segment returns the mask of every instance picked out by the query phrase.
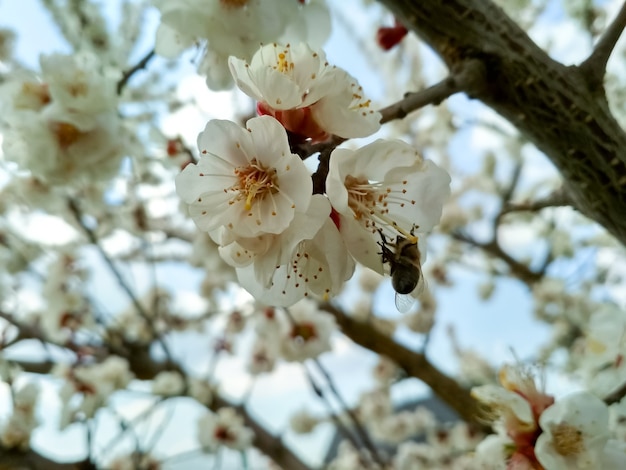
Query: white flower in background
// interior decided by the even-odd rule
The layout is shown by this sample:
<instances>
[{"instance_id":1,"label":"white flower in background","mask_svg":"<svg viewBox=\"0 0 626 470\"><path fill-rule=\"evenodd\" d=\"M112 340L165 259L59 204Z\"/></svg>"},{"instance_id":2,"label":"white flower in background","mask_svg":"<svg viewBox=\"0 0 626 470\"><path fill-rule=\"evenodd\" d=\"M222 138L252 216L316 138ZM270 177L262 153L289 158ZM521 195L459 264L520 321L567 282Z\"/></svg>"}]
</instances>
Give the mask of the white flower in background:
<instances>
[{"instance_id":1,"label":"white flower in background","mask_svg":"<svg viewBox=\"0 0 626 470\"><path fill-rule=\"evenodd\" d=\"M56 103L69 111L86 114L93 114L108 111L115 111L118 103L117 82L120 78L119 72L103 71L101 62L94 54L83 52L73 55L54 54L40 57L40 63L42 74L42 78L47 87L51 99Z\"/></svg>"},{"instance_id":2,"label":"white flower in background","mask_svg":"<svg viewBox=\"0 0 626 470\"><path fill-rule=\"evenodd\" d=\"M389 358L383 355L379 356L377 364L373 368L372 374L375 380L380 384L384 386L389 386L400 376L401 370L395 362Z\"/></svg>"},{"instance_id":3,"label":"white flower in background","mask_svg":"<svg viewBox=\"0 0 626 470\"><path fill-rule=\"evenodd\" d=\"M30 382L13 391L13 411L10 417L0 427L0 444L4 447L9 449L16 448L22 451L26 451L30 446L30 439L32 432L38 425L38 421L35 416L35 408L39 393L39 387L35 382Z\"/></svg>"},{"instance_id":4,"label":"white flower in background","mask_svg":"<svg viewBox=\"0 0 626 470\"><path fill-rule=\"evenodd\" d=\"M415 228L417 233L426 233L432 230L441 217L442 207L450 192L450 176L433 162L425 160L413 147L399 140L378 140L357 150L335 149L330 158L330 168L326 182L326 192L333 208L337 213L336 223L348 248L357 261L379 273L383 273L383 265L378 244L380 240L379 229L393 242L399 234L405 238L411 237L410 231ZM421 256L425 257L425 250L420 246Z\"/></svg>"},{"instance_id":5,"label":"white flower in background","mask_svg":"<svg viewBox=\"0 0 626 470\"><path fill-rule=\"evenodd\" d=\"M214 391L213 387L208 381L195 378L190 378L188 381L188 392L191 397L195 399L200 403L206 405L210 404L212 402Z\"/></svg>"},{"instance_id":6,"label":"white flower in background","mask_svg":"<svg viewBox=\"0 0 626 470\"><path fill-rule=\"evenodd\" d=\"M322 51L314 51L305 43L281 45L276 43L262 46L249 63L233 56L229 60L230 68L238 87L247 94L259 102L258 108L261 113L271 115L280 121L287 130L315 141L323 141L333 134L347 138L369 136L380 128L380 114L371 108L371 101L367 99L357 81L344 71L338 68L329 66Z\"/></svg>"},{"instance_id":7,"label":"white flower in background","mask_svg":"<svg viewBox=\"0 0 626 470\"><path fill-rule=\"evenodd\" d=\"M618 402L609 406L609 426L613 436L626 443L626 396Z\"/></svg>"},{"instance_id":8,"label":"white flower in background","mask_svg":"<svg viewBox=\"0 0 626 470\"><path fill-rule=\"evenodd\" d=\"M7 125L3 143L3 150L7 159L11 159L48 184L60 185L107 180L118 170L127 141L117 110L118 99L116 89L117 75L103 70L99 59L93 55L80 53L74 56L57 54L41 57L42 79L25 77L8 84L4 96L3 119Z\"/></svg>"},{"instance_id":9,"label":"white flower in background","mask_svg":"<svg viewBox=\"0 0 626 470\"><path fill-rule=\"evenodd\" d=\"M270 342L277 343L285 319L275 307L263 307L254 314L254 328L256 333Z\"/></svg>"},{"instance_id":10,"label":"white flower in background","mask_svg":"<svg viewBox=\"0 0 626 470\"><path fill-rule=\"evenodd\" d=\"M361 454L355 450L353 446L347 441L342 441L339 445L336 458L330 462L326 468L326 470L363 470L363 458ZM378 468L374 464L369 464L374 469Z\"/></svg>"},{"instance_id":11,"label":"white flower in background","mask_svg":"<svg viewBox=\"0 0 626 470\"><path fill-rule=\"evenodd\" d=\"M581 366L584 371L587 384L591 391L599 395L607 395L623 386L626 382L626 328L626 311L613 307L606 307L593 313L590 319L585 338L583 355Z\"/></svg>"},{"instance_id":12,"label":"white flower in background","mask_svg":"<svg viewBox=\"0 0 626 470\"><path fill-rule=\"evenodd\" d=\"M69 112L55 105L50 105L40 113L29 111L17 112L7 117L8 128L3 143L3 149L7 158L15 161L22 167L30 170L33 175L51 184L73 184L77 182L91 182L109 179L118 170L123 153L125 141L119 118L113 113L106 113L95 115L87 115Z\"/></svg>"},{"instance_id":13,"label":"white flower in background","mask_svg":"<svg viewBox=\"0 0 626 470\"><path fill-rule=\"evenodd\" d=\"M392 413L393 409L391 401L390 392L389 388L383 388L361 394L358 405L358 415L368 425L384 419Z\"/></svg>"},{"instance_id":14,"label":"white flower in background","mask_svg":"<svg viewBox=\"0 0 626 470\"><path fill-rule=\"evenodd\" d=\"M128 361L123 358L113 355L108 357L101 363L82 365L71 367L65 364L58 364L51 374L62 378L64 382L59 392L62 403L60 428L63 429L77 418L78 413L88 418L93 417L96 411L106 403L111 394L117 390L126 388L134 376L130 371Z\"/></svg>"},{"instance_id":15,"label":"white flower in background","mask_svg":"<svg viewBox=\"0 0 626 470\"><path fill-rule=\"evenodd\" d=\"M203 449L209 452L215 452L222 446L237 450L244 450L251 447L254 436L252 430L244 426L242 417L232 408L225 407L219 409L217 413L209 412L199 419L197 431L198 435L198 440Z\"/></svg>"},{"instance_id":16,"label":"white flower in background","mask_svg":"<svg viewBox=\"0 0 626 470\"><path fill-rule=\"evenodd\" d=\"M508 470L507 464L515 447L513 441L507 436L497 434L493 434L488 436L478 444L475 451L473 463L476 470Z\"/></svg>"},{"instance_id":17,"label":"white flower in background","mask_svg":"<svg viewBox=\"0 0 626 470\"><path fill-rule=\"evenodd\" d=\"M175 371L161 371L154 379L152 386L152 391L154 394L166 396L175 396L181 394L185 388L185 382L181 374Z\"/></svg>"},{"instance_id":18,"label":"white flower in background","mask_svg":"<svg viewBox=\"0 0 626 470\"><path fill-rule=\"evenodd\" d=\"M308 434L312 432L315 428L321 421L320 419L310 414L306 409L302 409L291 416L290 421L290 426L293 431L297 434Z\"/></svg>"},{"instance_id":19,"label":"white flower in background","mask_svg":"<svg viewBox=\"0 0 626 470\"><path fill-rule=\"evenodd\" d=\"M393 470L414 470L430 468L434 467L432 463L435 457L433 454L434 449L429 445L423 443L411 442L406 442L400 444L393 460Z\"/></svg>"},{"instance_id":20,"label":"white flower in background","mask_svg":"<svg viewBox=\"0 0 626 470\"><path fill-rule=\"evenodd\" d=\"M176 188L181 199L189 205L189 213L201 230L209 232L223 226L236 237L255 237L264 233L278 234L284 231L292 221L295 213L306 211L311 200L312 182L308 171L298 156L291 153L284 128L272 117L258 117L248 121L246 130L229 121L214 120L209 122L198 138L198 145L201 155L199 163L188 165L176 178Z\"/></svg>"},{"instance_id":21,"label":"white flower in background","mask_svg":"<svg viewBox=\"0 0 626 470\"><path fill-rule=\"evenodd\" d=\"M250 374L257 375L264 373L268 373L274 370L277 358L278 358L278 344L275 339L273 342L261 336L258 336L253 344L252 350L248 362L247 369Z\"/></svg>"},{"instance_id":22,"label":"white flower in background","mask_svg":"<svg viewBox=\"0 0 626 470\"><path fill-rule=\"evenodd\" d=\"M377 440L386 443L398 444L408 439L418 431L417 424L414 414L408 411L404 411L388 415L380 420L371 421L369 425L373 435Z\"/></svg>"},{"instance_id":23,"label":"white flower in background","mask_svg":"<svg viewBox=\"0 0 626 470\"><path fill-rule=\"evenodd\" d=\"M294 39L308 41L320 46L330 34L330 18L325 3L320 1L304 2L278 0L155 0L155 4L161 12L161 23L157 31L155 50L160 55L171 58L176 56L199 40L205 43L205 50L199 66L199 72L207 76L207 85L212 89L224 89L232 86L232 79L228 67L228 56L250 59L261 43L269 43L283 39L290 40Z\"/></svg>"},{"instance_id":24,"label":"white flower in background","mask_svg":"<svg viewBox=\"0 0 626 470\"><path fill-rule=\"evenodd\" d=\"M327 351L331 350L330 338L336 327L334 317L317 309L317 304L310 300L304 299L291 307L289 311L291 321L286 326L281 339L281 355L286 361L302 362L307 359L314 358Z\"/></svg>"},{"instance_id":25,"label":"white flower in background","mask_svg":"<svg viewBox=\"0 0 626 470\"><path fill-rule=\"evenodd\" d=\"M162 468L160 461L148 454L133 453L131 454L117 457L109 463L106 467L107 470L158 470Z\"/></svg>"},{"instance_id":26,"label":"white flower in background","mask_svg":"<svg viewBox=\"0 0 626 470\"><path fill-rule=\"evenodd\" d=\"M539 419L539 423L543 432L538 438L535 445L535 454L540 463L547 469L554 470L582 469L594 470L599 468L608 469L599 465L606 445L609 439L608 420L609 415L608 408L605 403L595 396L587 392L580 392L562 398L542 413ZM619 470L617 467L610 470Z\"/></svg>"}]
</instances>

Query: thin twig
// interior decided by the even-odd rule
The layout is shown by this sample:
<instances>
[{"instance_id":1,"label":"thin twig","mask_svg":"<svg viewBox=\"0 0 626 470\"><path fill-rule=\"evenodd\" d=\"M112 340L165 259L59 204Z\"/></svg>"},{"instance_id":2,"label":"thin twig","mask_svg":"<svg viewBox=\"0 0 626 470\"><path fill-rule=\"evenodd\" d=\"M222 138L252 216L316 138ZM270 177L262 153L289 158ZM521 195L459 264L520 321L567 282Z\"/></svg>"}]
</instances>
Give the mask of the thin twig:
<instances>
[{"instance_id":1,"label":"thin twig","mask_svg":"<svg viewBox=\"0 0 626 470\"><path fill-rule=\"evenodd\" d=\"M127 295L131 301L139 315L143 318L152 335L156 338L163 350L168 360L172 362L172 356L168 346L165 341L155 327L148 313L141 304L132 290L127 283L119 270L113 261L100 244L98 238L93 230L86 225L83 220L83 216L77 202L74 199L68 198L68 205L76 220L87 236L90 242L94 245L101 257L107 265L122 289Z\"/></svg>"},{"instance_id":2,"label":"thin twig","mask_svg":"<svg viewBox=\"0 0 626 470\"><path fill-rule=\"evenodd\" d=\"M327 409L327 412L340 434L351 443L355 450L359 455L359 460L364 469L369 465L367 461L360 452L361 446L356 438L344 424L331 407L330 403L324 392L314 379L311 373L304 364L303 367L306 377L315 394L319 397Z\"/></svg>"},{"instance_id":3,"label":"thin twig","mask_svg":"<svg viewBox=\"0 0 626 470\"><path fill-rule=\"evenodd\" d=\"M146 67L149 62L155 55L155 50L153 49L146 54L139 62L129 69L123 73L122 78L118 81L117 86L117 93L120 94L123 89L133 75L138 71Z\"/></svg>"},{"instance_id":4,"label":"thin twig","mask_svg":"<svg viewBox=\"0 0 626 470\"><path fill-rule=\"evenodd\" d=\"M362 441L366 449L368 449L372 457L381 467L385 468L385 462L379 453L377 448L371 439L368 432L360 421L353 409L347 405L343 398L336 387L332 378L326 369L316 357L313 361L324 377L329 387L342 407L350 418L354 425L356 431L359 437Z\"/></svg>"},{"instance_id":5,"label":"thin twig","mask_svg":"<svg viewBox=\"0 0 626 470\"><path fill-rule=\"evenodd\" d=\"M543 209L551 207L558 207L569 206L573 203L563 188L559 188L546 197L538 200L519 203L512 203L510 202L504 205L501 212L504 215L513 212L520 212L524 211L531 212L537 212Z\"/></svg>"},{"instance_id":6,"label":"thin twig","mask_svg":"<svg viewBox=\"0 0 626 470\"><path fill-rule=\"evenodd\" d=\"M451 234L452 238L456 240L461 241L477 248L481 249L493 257L502 260L509 268L511 274L527 284L531 285L537 282L542 278L543 274L532 270L525 264L518 261L502 249L496 238L488 242L481 242L462 232L458 231Z\"/></svg>"}]
</instances>

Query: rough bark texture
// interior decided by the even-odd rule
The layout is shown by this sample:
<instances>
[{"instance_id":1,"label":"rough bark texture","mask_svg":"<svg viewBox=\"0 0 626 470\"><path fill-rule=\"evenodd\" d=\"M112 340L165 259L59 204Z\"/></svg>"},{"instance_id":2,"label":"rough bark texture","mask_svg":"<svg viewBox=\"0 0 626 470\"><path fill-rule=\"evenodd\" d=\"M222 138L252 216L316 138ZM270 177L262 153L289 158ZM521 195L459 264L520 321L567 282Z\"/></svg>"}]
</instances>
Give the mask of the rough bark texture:
<instances>
[{"instance_id":1,"label":"rough bark texture","mask_svg":"<svg viewBox=\"0 0 626 470\"><path fill-rule=\"evenodd\" d=\"M565 187L578 210L603 226L622 243L626 245L626 136L610 112L602 84L603 68L594 71L592 67L566 66L553 60L544 52L498 7L488 0L381 0L402 22L435 50L453 73L469 61L480 61L483 65L483 77L464 90L470 97L478 99L507 119L548 156L563 176Z\"/></svg>"}]
</instances>

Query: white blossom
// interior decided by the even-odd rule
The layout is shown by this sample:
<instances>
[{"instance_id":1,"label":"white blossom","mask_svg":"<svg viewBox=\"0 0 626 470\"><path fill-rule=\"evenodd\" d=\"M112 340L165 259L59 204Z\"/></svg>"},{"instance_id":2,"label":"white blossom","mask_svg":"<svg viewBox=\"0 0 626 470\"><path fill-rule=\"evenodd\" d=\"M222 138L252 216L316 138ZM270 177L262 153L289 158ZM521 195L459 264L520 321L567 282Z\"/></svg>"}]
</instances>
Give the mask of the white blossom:
<instances>
[{"instance_id":1,"label":"white blossom","mask_svg":"<svg viewBox=\"0 0 626 470\"><path fill-rule=\"evenodd\" d=\"M319 422L320 424L320 419L312 415L305 409L303 409L293 414L290 419L290 426L293 431L298 434L307 434L313 431Z\"/></svg>"},{"instance_id":2,"label":"white blossom","mask_svg":"<svg viewBox=\"0 0 626 470\"><path fill-rule=\"evenodd\" d=\"M514 443L509 437L499 434L493 434L488 436L477 445L473 462L476 470L507 470L507 462L511 455L511 451L514 447Z\"/></svg>"},{"instance_id":3,"label":"white blossom","mask_svg":"<svg viewBox=\"0 0 626 470\"><path fill-rule=\"evenodd\" d=\"M379 273L383 273L383 264L378 243L380 242L379 229L389 240L394 241L398 235L409 238L413 229L418 233L428 233L437 224L441 216L442 207L449 194L450 176L431 161L424 160L416 150L406 143L396 140L389 141L378 140L357 150L335 149L330 158L330 168L326 182L326 192L333 208L339 215L337 224L348 248L357 261ZM425 258L425 251L421 245L420 249L421 257Z\"/></svg>"},{"instance_id":4,"label":"white blossom","mask_svg":"<svg viewBox=\"0 0 626 470\"><path fill-rule=\"evenodd\" d=\"M32 432L38 425L38 421L35 415L35 407L39 394L39 387L35 382L29 382L13 392L13 411L9 418L0 425L0 444L4 447L9 449L16 448L22 451L26 451L30 446L30 440Z\"/></svg>"},{"instance_id":5,"label":"white blossom","mask_svg":"<svg viewBox=\"0 0 626 470\"><path fill-rule=\"evenodd\" d=\"M263 373L268 373L273 371L279 354L279 349L277 341L278 337L272 341L267 338L260 336L258 336L253 344L249 359L247 368L249 373L253 375L257 375Z\"/></svg>"},{"instance_id":6,"label":"white blossom","mask_svg":"<svg viewBox=\"0 0 626 470\"><path fill-rule=\"evenodd\" d=\"M229 55L248 60L262 43L269 43L283 39L307 40L319 45L329 36L330 22L325 3L319 1L303 3L280 0L188 0L183 2L174 0L159 0L154 2L161 13L161 22L157 31L155 49L157 53L166 57L175 57L198 40L204 44L204 52L198 68L199 72L206 75L209 89L225 89L233 85L228 66Z\"/></svg>"},{"instance_id":7,"label":"white blossom","mask_svg":"<svg viewBox=\"0 0 626 470\"><path fill-rule=\"evenodd\" d=\"M281 356L288 361L302 362L307 359L314 358L331 349L330 338L336 327L334 317L317 309L317 303L305 298L290 308L290 317L293 323L286 324L281 340Z\"/></svg>"},{"instance_id":8,"label":"white blossom","mask_svg":"<svg viewBox=\"0 0 626 470\"><path fill-rule=\"evenodd\" d=\"M252 442L254 436L252 430L244 426L242 417L232 408L225 407L219 409L217 413L209 412L204 415L199 419L197 431L198 435L198 440L203 449L209 452L215 452L221 445L232 449L240 450L244 450L251 446Z\"/></svg>"},{"instance_id":9,"label":"white blossom","mask_svg":"<svg viewBox=\"0 0 626 470\"><path fill-rule=\"evenodd\" d=\"M158 395L169 396L175 396L181 394L185 388L185 383L181 374L175 371L161 371L154 379L152 386L152 392Z\"/></svg>"},{"instance_id":10,"label":"white blossom","mask_svg":"<svg viewBox=\"0 0 626 470\"><path fill-rule=\"evenodd\" d=\"M589 389L599 395L607 395L623 386L626 381L626 331L626 311L613 307L607 307L593 313L589 322L585 339L582 365Z\"/></svg>"},{"instance_id":11,"label":"white blossom","mask_svg":"<svg viewBox=\"0 0 626 470\"><path fill-rule=\"evenodd\" d=\"M208 381L195 378L190 378L188 381L188 392L191 397L195 399L200 403L206 405L210 404L212 401L214 393L214 388Z\"/></svg>"},{"instance_id":12,"label":"white blossom","mask_svg":"<svg viewBox=\"0 0 626 470\"><path fill-rule=\"evenodd\" d=\"M198 145L201 156L198 164L188 165L176 178L176 189L182 200L189 205L189 213L200 230L207 232L223 227L234 237L254 237L264 234L280 234L290 225L296 212L305 212L311 200L312 184L308 171L298 156L291 153L284 128L273 118L265 116L249 120L246 130L229 121L212 120L198 138Z\"/></svg>"},{"instance_id":13,"label":"white blossom","mask_svg":"<svg viewBox=\"0 0 626 470\"><path fill-rule=\"evenodd\" d=\"M535 451L537 458L545 468L557 470L575 469L597 469L602 454L609 438L608 423L608 408L602 401L595 396L587 392L580 392L563 397L542 413L539 419L540 426L543 431L535 445Z\"/></svg>"},{"instance_id":14,"label":"white blossom","mask_svg":"<svg viewBox=\"0 0 626 470\"><path fill-rule=\"evenodd\" d=\"M249 64L244 60L232 56L229 60L229 65L238 87L247 94L259 102L259 110L264 114L272 115L281 122L286 129L296 134L318 141L324 141L332 133L346 138L369 136L380 128L380 114L371 108L371 101L367 99L357 81L346 72L338 68L329 66L323 51L314 51L305 43L281 45L273 43L261 47L252 58Z\"/></svg>"}]
</instances>

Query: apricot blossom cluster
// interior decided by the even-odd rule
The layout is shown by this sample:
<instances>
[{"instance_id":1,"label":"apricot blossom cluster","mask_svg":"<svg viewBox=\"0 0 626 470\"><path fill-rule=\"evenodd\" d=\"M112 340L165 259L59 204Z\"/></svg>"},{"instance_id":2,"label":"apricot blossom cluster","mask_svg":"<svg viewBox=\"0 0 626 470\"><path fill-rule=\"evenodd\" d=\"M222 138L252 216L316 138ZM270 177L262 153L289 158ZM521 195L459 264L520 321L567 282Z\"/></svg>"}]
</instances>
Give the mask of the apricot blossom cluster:
<instances>
[{"instance_id":1,"label":"apricot blossom cluster","mask_svg":"<svg viewBox=\"0 0 626 470\"><path fill-rule=\"evenodd\" d=\"M309 295L325 299L337 294L352 275L356 260L380 273L385 272L378 244L382 235L393 241L399 236L419 238L410 232L428 233L440 219L443 202L448 197L450 179L447 173L432 162L424 160L414 148L399 140L378 140L357 150L337 149L331 153L325 193L313 194L311 174L299 156L292 152L287 131L314 142L324 141L333 134L343 137L365 137L379 129L380 114L372 109L357 82L344 71L328 65L322 51L313 51L307 44L289 45L271 44L260 48L249 63L231 56L230 65L234 80L244 92L256 99L262 116L249 119L246 130L229 121L211 120L198 138L200 162L186 166L176 178L177 191L198 227L209 234L220 247L220 254L227 263L236 268L239 282L258 300L274 306L288 306Z\"/></svg>"}]
</instances>

